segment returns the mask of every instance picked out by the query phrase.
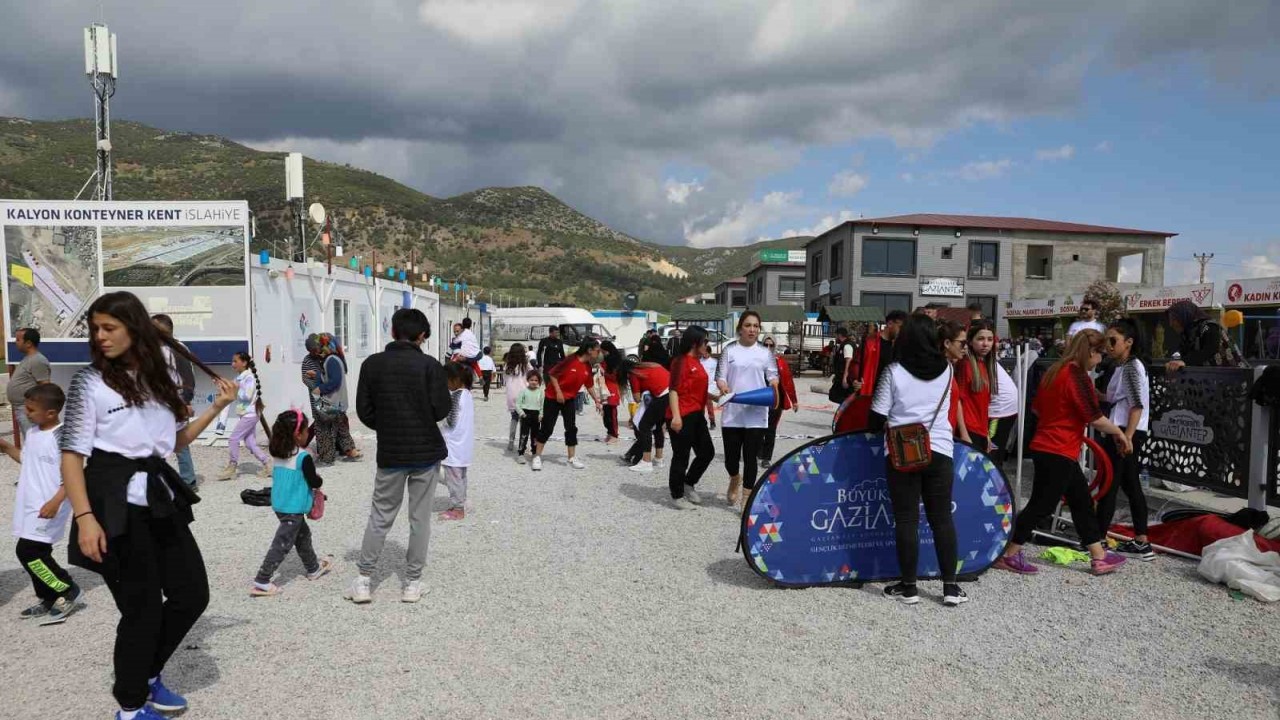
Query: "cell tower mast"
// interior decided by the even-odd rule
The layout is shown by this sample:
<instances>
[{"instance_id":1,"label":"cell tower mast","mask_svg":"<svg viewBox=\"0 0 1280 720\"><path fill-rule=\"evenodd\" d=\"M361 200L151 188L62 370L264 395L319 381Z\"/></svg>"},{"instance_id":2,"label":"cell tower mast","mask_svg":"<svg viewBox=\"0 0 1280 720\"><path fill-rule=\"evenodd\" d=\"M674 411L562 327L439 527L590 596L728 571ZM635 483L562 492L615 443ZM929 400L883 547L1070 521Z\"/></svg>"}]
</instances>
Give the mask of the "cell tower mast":
<instances>
[{"instance_id":1,"label":"cell tower mast","mask_svg":"<svg viewBox=\"0 0 1280 720\"><path fill-rule=\"evenodd\" d=\"M95 181L94 199L104 201L113 200L110 124L110 99L115 93L118 76L116 35L110 32L104 23L95 23L84 30L84 46L85 70L95 94L95 137L96 169L91 181Z\"/></svg>"}]
</instances>

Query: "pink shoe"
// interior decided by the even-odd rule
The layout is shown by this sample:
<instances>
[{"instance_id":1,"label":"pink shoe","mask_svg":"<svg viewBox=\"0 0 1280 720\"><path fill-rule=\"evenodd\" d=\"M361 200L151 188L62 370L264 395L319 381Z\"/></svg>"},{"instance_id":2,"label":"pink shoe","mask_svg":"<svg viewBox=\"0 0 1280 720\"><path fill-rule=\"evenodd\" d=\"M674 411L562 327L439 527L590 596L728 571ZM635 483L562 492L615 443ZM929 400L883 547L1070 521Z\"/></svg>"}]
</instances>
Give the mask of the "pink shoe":
<instances>
[{"instance_id":1,"label":"pink shoe","mask_svg":"<svg viewBox=\"0 0 1280 720\"><path fill-rule=\"evenodd\" d=\"M1091 561L1091 571L1093 575L1103 575L1112 573L1119 569L1126 561L1124 557L1110 551L1106 551L1104 559L1095 559Z\"/></svg>"},{"instance_id":2,"label":"pink shoe","mask_svg":"<svg viewBox=\"0 0 1280 720\"><path fill-rule=\"evenodd\" d=\"M462 508L454 508L443 512L438 515L438 520L444 521L455 520L461 520L465 519L465 510Z\"/></svg>"},{"instance_id":3,"label":"pink shoe","mask_svg":"<svg viewBox=\"0 0 1280 720\"><path fill-rule=\"evenodd\" d=\"M1000 557L994 564L995 568L1025 575L1038 574L1038 568L1027 561L1022 550L1012 555Z\"/></svg>"}]
</instances>

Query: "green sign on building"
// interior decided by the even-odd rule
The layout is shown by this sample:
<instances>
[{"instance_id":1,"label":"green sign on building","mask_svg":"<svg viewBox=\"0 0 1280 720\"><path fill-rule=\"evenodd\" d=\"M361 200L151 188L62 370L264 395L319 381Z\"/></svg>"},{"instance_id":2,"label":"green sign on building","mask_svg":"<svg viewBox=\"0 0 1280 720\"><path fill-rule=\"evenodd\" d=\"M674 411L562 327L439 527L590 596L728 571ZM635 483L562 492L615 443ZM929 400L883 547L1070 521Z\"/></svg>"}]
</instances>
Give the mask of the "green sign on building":
<instances>
[{"instance_id":1,"label":"green sign on building","mask_svg":"<svg viewBox=\"0 0 1280 720\"><path fill-rule=\"evenodd\" d=\"M784 263L788 262L788 250L784 249L766 249L758 252L759 260L762 263Z\"/></svg>"}]
</instances>

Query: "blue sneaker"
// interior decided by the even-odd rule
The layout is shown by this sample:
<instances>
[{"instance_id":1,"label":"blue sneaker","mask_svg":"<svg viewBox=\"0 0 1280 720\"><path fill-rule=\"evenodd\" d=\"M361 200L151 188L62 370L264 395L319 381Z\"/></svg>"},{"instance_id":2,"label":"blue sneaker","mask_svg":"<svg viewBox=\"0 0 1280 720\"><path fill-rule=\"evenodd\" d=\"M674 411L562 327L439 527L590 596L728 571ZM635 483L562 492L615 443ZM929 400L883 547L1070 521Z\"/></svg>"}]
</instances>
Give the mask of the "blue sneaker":
<instances>
[{"instance_id":1,"label":"blue sneaker","mask_svg":"<svg viewBox=\"0 0 1280 720\"><path fill-rule=\"evenodd\" d=\"M163 712L176 712L187 709L187 700L163 685L162 678L157 677L156 681L150 685L149 707Z\"/></svg>"},{"instance_id":2,"label":"blue sneaker","mask_svg":"<svg viewBox=\"0 0 1280 720\"><path fill-rule=\"evenodd\" d=\"M134 720L167 720L167 717L157 712L150 707L144 705L137 713L134 717ZM123 716L122 711L118 711L114 717L117 720L122 720Z\"/></svg>"}]
</instances>

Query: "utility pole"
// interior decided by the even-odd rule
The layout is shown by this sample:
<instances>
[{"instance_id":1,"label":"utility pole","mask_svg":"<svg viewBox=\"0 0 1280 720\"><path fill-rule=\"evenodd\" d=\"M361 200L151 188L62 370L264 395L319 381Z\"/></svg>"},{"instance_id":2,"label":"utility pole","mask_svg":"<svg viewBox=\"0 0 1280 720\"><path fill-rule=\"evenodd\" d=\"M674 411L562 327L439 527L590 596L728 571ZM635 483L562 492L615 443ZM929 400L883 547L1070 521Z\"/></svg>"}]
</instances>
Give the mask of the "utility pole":
<instances>
[{"instance_id":1,"label":"utility pole","mask_svg":"<svg viewBox=\"0 0 1280 720\"><path fill-rule=\"evenodd\" d=\"M1202 284L1206 282L1206 269L1209 262L1214 256L1214 253L1202 253L1192 255L1200 263L1200 269L1199 282Z\"/></svg>"},{"instance_id":2,"label":"utility pole","mask_svg":"<svg viewBox=\"0 0 1280 720\"><path fill-rule=\"evenodd\" d=\"M116 51L116 38L103 23L95 23L84 30L84 50L85 70L95 94L95 143L96 169L91 181L95 180L94 200L111 201L113 197L109 100L115 93L118 74Z\"/></svg>"}]
</instances>

